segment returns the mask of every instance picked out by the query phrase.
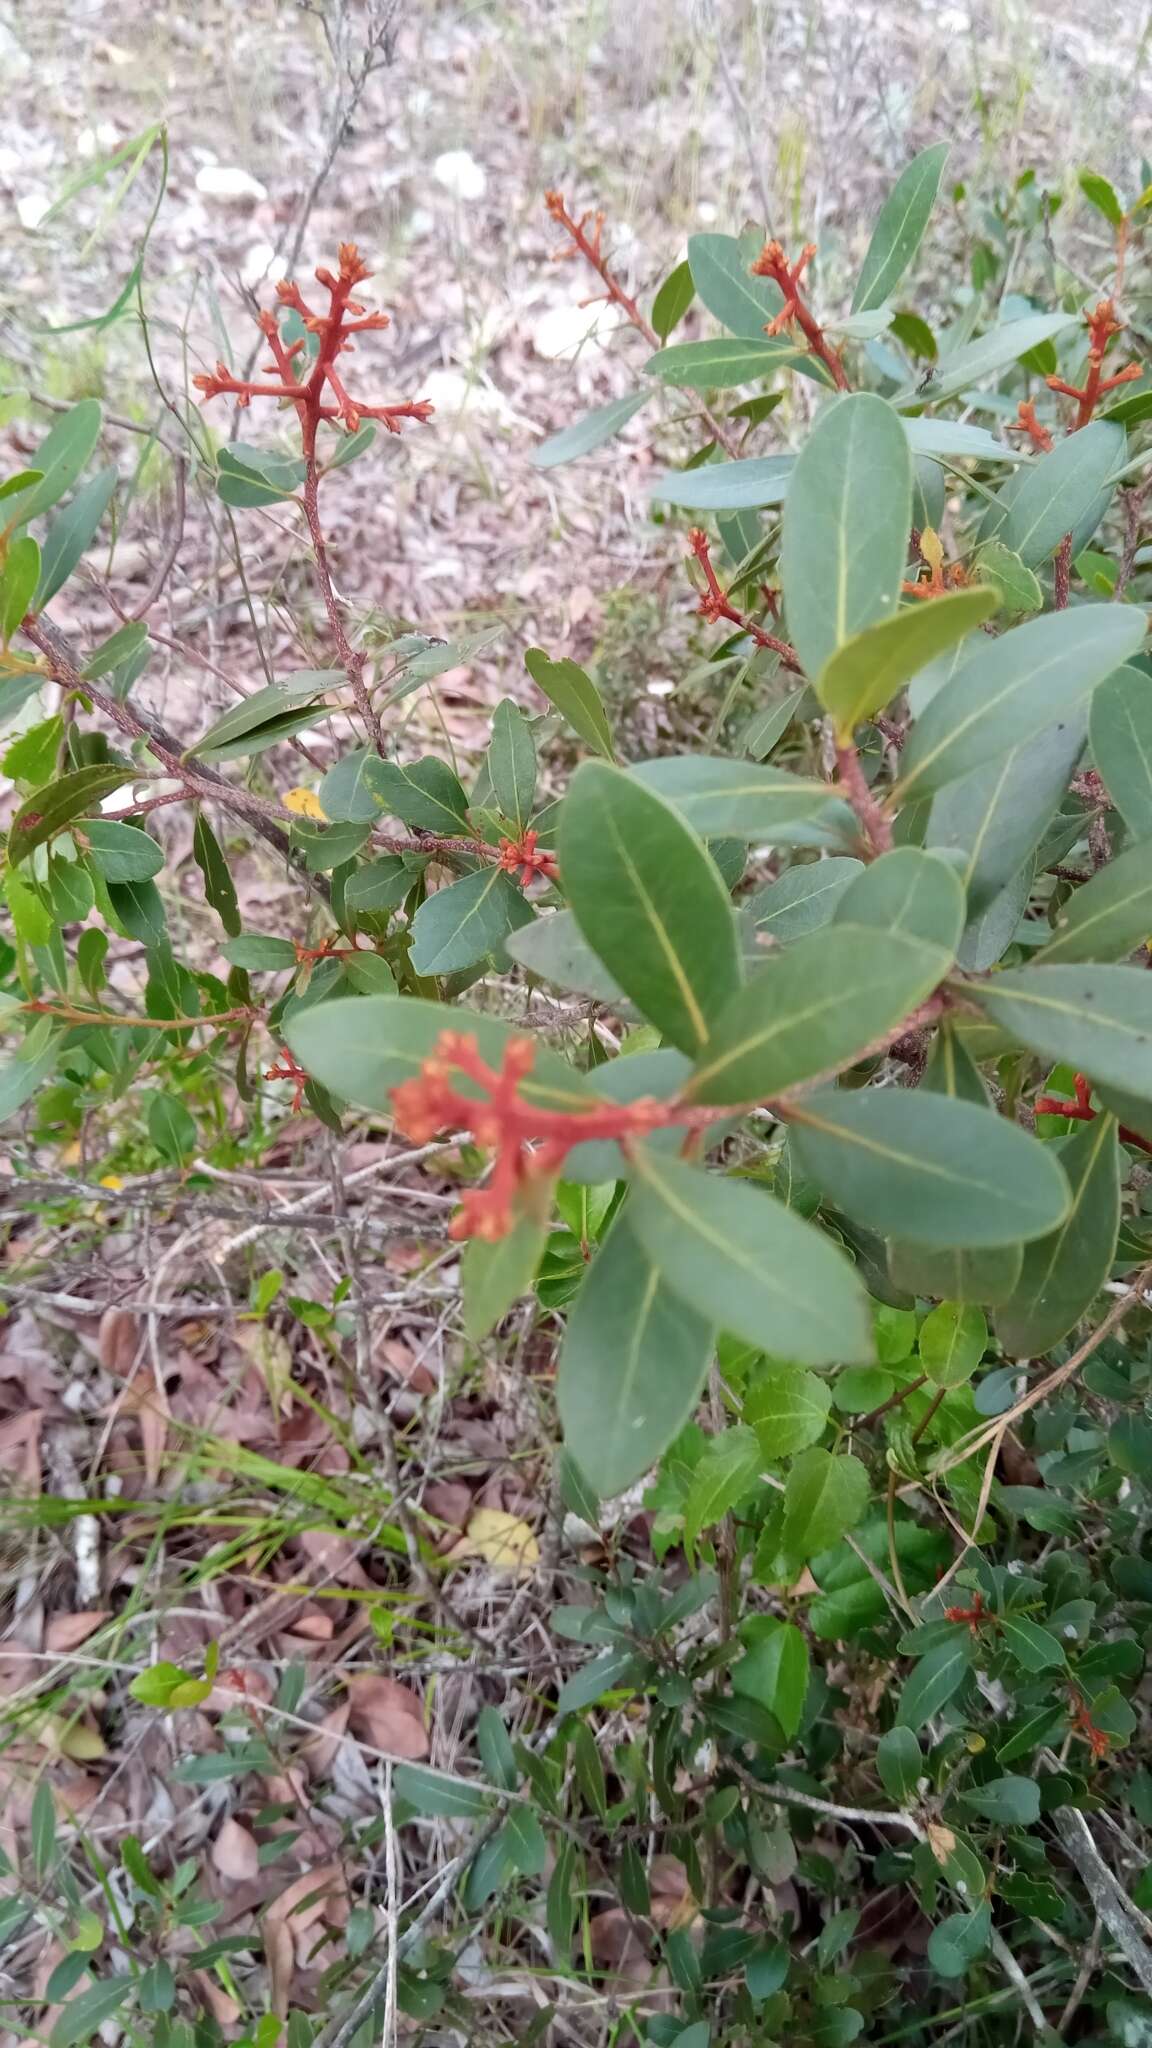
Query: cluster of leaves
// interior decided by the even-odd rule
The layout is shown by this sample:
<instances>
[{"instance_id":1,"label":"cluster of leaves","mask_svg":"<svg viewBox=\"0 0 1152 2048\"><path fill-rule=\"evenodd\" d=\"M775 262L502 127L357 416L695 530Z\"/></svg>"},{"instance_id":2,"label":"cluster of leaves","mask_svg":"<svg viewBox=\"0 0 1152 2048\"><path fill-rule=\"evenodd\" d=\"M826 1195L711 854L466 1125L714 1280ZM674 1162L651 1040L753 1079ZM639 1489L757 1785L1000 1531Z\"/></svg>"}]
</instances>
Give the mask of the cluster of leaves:
<instances>
[{"instance_id":1,"label":"cluster of leaves","mask_svg":"<svg viewBox=\"0 0 1152 2048\"><path fill-rule=\"evenodd\" d=\"M1117 232L1117 270L1094 307L1071 280L1045 303L1005 284L994 248L939 332L896 298L927 228L947 153L937 146L910 164L881 214L844 319L817 321L801 257L702 234L635 324L660 343L637 390L544 444L545 467L601 446L666 386L729 410L705 445L654 483L657 504L716 522L692 534L704 617L731 627L713 664L731 750L622 763L595 681L572 661L525 655L547 715L504 699L471 785L436 755L410 761L380 720L462 655L409 634L371 651L348 642L332 597L337 664L281 677L178 749L134 703L149 660L146 627L128 622L82 664L62 646L47 609L109 510L115 471L76 487L101 433L98 407L75 406L4 489L1 708L11 716L52 678L66 702L18 737L3 762L19 793L6 844L5 1021L25 1034L0 1076L0 1107L116 1101L150 1065L179 1079L148 1125L163 1157L188 1160L201 1138L187 1102L225 1049L249 1100L248 1042L264 1033L321 1118L437 1103L455 1062L501 1191L463 1262L467 1331L480 1344L523 1294L564 1320L556 1385L572 1511L585 1515L659 1466L645 1498L667 1587L623 1565L555 1628L597 1654L562 1687L547 1743L513 1748L496 1715L480 1723L480 1782L404 1768L398 1811L483 1821L465 1887L471 1909L552 1867L547 1922L557 1959L571 1954L587 1839L617 1839L621 1905L642 1921L652 1905L640 1843L658 1810L699 1914L658 1944L683 2012L635 2024L655 2043L759 2036L840 2048L883 2019L904 1972L867 1937L868 1898L906 1886L931 1926L926 1965L941 2015L959 1978L989 2012L1022 1994L1032 2019L1072 1996L1091 1895L1108 1943L1093 2001L1121 2040L1147 2038L1128 1974L1148 1888L1100 1907L1085 1811L1151 1813L1146 1776L1128 1783L1116 1756L1135 1735L1152 1605L1148 1150L1152 1149L1152 687L1140 539L1152 390L1139 361L1111 368L1152 188L1129 209L1095 176L1084 189ZM316 488L372 431L322 415L331 448L296 459L235 443L211 468L226 507L302 502L329 598ZM297 938L246 931L211 808L276 833L312 895ZM168 925L151 810L177 798L197 805L195 855L231 971L224 979L180 957ZM306 803L279 805L220 775L218 764L257 758L338 709L357 732ZM513 967L573 999L577 1042L534 1046L464 992ZM617 1746L607 1778L588 1710L639 1692L650 1702L645 1735ZM125 1016L108 991L106 957L117 937L146 948L145 1017ZM558 717L589 752L560 796L542 785L537 749ZM448 2000L451 1957L433 1949L404 1992L424 2017ZM279 361L324 362L294 300L270 328ZM748 1928L734 1899L744 1872L786 1902ZM669 343L696 298L725 332ZM762 457L729 449L768 423L789 445ZM834 1856L814 1829L829 1818L865 1831ZM625 308L594 241L571 229ZM696 1418L711 1376L711 1429Z\"/></svg>"}]
</instances>

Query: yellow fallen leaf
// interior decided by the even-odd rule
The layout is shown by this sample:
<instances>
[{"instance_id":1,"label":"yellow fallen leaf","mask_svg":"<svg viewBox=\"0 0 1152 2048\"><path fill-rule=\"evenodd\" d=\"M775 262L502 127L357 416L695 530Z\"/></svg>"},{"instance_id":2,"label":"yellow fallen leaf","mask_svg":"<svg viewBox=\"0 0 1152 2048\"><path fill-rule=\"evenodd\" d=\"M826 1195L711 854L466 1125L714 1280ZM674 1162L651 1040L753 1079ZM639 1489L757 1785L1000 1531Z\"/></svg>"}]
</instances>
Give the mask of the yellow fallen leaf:
<instances>
[{"instance_id":1,"label":"yellow fallen leaf","mask_svg":"<svg viewBox=\"0 0 1152 2048\"><path fill-rule=\"evenodd\" d=\"M926 1836L934 1858L939 1865L945 1864L956 1848L956 1837L954 1832L942 1822L929 1821L926 1828Z\"/></svg>"},{"instance_id":2,"label":"yellow fallen leaf","mask_svg":"<svg viewBox=\"0 0 1152 2048\"><path fill-rule=\"evenodd\" d=\"M453 1561L476 1556L497 1569L528 1576L539 1562L539 1547L533 1531L525 1521L505 1511L481 1507L471 1518L464 1534L448 1554Z\"/></svg>"},{"instance_id":3,"label":"yellow fallen leaf","mask_svg":"<svg viewBox=\"0 0 1152 2048\"><path fill-rule=\"evenodd\" d=\"M920 553L935 577L939 576L943 566L944 554L939 535L930 527L926 527L921 530L920 541Z\"/></svg>"},{"instance_id":4,"label":"yellow fallen leaf","mask_svg":"<svg viewBox=\"0 0 1152 2048\"><path fill-rule=\"evenodd\" d=\"M60 1163L64 1165L73 1165L78 1163L84 1154L79 1140L75 1140L63 1148L59 1155Z\"/></svg>"},{"instance_id":5,"label":"yellow fallen leaf","mask_svg":"<svg viewBox=\"0 0 1152 2048\"><path fill-rule=\"evenodd\" d=\"M112 1191L120 1191L124 1185L122 1177L115 1174L108 1174L100 1178L99 1185Z\"/></svg>"},{"instance_id":6,"label":"yellow fallen leaf","mask_svg":"<svg viewBox=\"0 0 1152 2048\"><path fill-rule=\"evenodd\" d=\"M288 789L283 795L282 801L286 809L298 816L321 822L327 822L326 816L314 791L301 786Z\"/></svg>"}]
</instances>

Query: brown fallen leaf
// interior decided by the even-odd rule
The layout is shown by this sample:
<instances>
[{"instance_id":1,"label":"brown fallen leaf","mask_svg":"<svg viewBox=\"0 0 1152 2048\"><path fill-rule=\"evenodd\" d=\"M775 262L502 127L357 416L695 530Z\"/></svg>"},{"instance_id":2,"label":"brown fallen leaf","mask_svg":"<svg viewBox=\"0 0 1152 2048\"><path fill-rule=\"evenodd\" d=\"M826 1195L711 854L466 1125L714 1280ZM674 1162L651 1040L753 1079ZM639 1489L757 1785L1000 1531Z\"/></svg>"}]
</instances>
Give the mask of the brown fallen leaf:
<instances>
[{"instance_id":1,"label":"brown fallen leaf","mask_svg":"<svg viewBox=\"0 0 1152 2048\"><path fill-rule=\"evenodd\" d=\"M193 1970L191 1974L192 1982L217 2023L223 2028L234 2027L240 2016L241 2008L224 1990L212 1973L206 1970Z\"/></svg>"},{"instance_id":2,"label":"brown fallen leaf","mask_svg":"<svg viewBox=\"0 0 1152 2048\"><path fill-rule=\"evenodd\" d=\"M99 1325L98 1348L100 1363L109 1374L120 1380L128 1380L136 1363L141 1343L141 1325L135 1313L124 1308L110 1307L104 1311Z\"/></svg>"},{"instance_id":3,"label":"brown fallen leaf","mask_svg":"<svg viewBox=\"0 0 1152 2048\"><path fill-rule=\"evenodd\" d=\"M82 1644L109 1616L109 1610L84 1610L70 1613L58 1613L52 1616L45 1629L44 1645L47 1652L64 1653Z\"/></svg>"},{"instance_id":4,"label":"brown fallen leaf","mask_svg":"<svg viewBox=\"0 0 1152 2048\"><path fill-rule=\"evenodd\" d=\"M266 1923L277 1922L290 1925L293 1933L298 1936L322 1917L329 1925L343 1925L347 1918L348 1904L344 1875L340 1865L334 1862L306 1872L270 1903L265 1916Z\"/></svg>"},{"instance_id":5,"label":"brown fallen leaf","mask_svg":"<svg viewBox=\"0 0 1152 2048\"><path fill-rule=\"evenodd\" d=\"M260 1868L257 1844L253 1835L240 1823L230 1816L222 1824L211 1851L213 1865L219 1874L228 1881L237 1883L248 1882L256 1877Z\"/></svg>"},{"instance_id":6,"label":"brown fallen leaf","mask_svg":"<svg viewBox=\"0 0 1152 2048\"><path fill-rule=\"evenodd\" d=\"M300 1757L312 1778L324 1778L331 1772L336 1755L347 1728L351 1711L351 1700L345 1700L325 1714L317 1728L316 1734L308 1738L301 1748Z\"/></svg>"},{"instance_id":7,"label":"brown fallen leaf","mask_svg":"<svg viewBox=\"0 0 1152 2048\"><path fill-rule=\"evenodd\" d=\"M436 1378L423 1360L417 1359L408 1345L400 1339L385 1339L379 1348L381 1357L389 1372L414 1393L427 1394L434 1392L437 1385Z\"/></svg>"},{"instance_id":8,"label":"brown fallen leaf","mask_svg":"<svg viewBox=\"0 0 1152 2048\"><path fill-rule=\"evenodd\" d=\"M430 1744L424 1724L422 1705L417 1695L404 1685L382 1674L349 1674L345 1680L350 1700L350 1718L354 1732L376 1747L406 1759L417 1760L428 1757Z\"/></svg>"},{"instance_id":9,"label":"brown fallen leaf","mask_svg":"<svg viewBox=\"0 0 1152 2048\"><path fill-rule=\"evenodd\" d=\"M433 1481L423 1490L422 1505L428 1513L451 1528L463 1530L469 1520L473 1506L472 1490L462 1481Z\"/></svg>"}]
</instances>

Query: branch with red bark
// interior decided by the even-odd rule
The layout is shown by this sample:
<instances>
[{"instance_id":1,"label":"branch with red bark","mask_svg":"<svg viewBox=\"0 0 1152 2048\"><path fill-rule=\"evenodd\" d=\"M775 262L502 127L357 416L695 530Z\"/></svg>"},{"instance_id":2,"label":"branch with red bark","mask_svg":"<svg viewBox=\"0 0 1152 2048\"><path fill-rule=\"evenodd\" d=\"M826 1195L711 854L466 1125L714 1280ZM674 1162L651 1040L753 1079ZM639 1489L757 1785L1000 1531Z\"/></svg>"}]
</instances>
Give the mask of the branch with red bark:
<instances>
[{"instance_id":1,"label":"branch with red bark","mask_svg":"<svg viewBox=\"0 0 1152 2048\"><path fill-rule=\"evenodd\" d=\"M1090 1104L1091 1084L1083 1074L1076 1074L1074 1078L1075 1101L1048 1095L1038 1096L1033 1106L1035 1115L1051 1115L1060 1116L1072 1121L1094 1122L1098 1113ZM1152 1153L1152 1144L1141 1135L1121 1125L1118 1133L1121 1141L1145 1152Z\"/></svg>"},{"instance_id":2,"label":"branch with red bark","mask_svg":"<svg viewBox=\"0 0 1152 2048\"><path fill-rule=\"evenodd\" d=\"M759 647L775 651L786 668L799 675L804 672L793 648L784 640L764 630L759 624L733 605L728 594L720 584L710 556L710 539L702 530L693 528L688 535L689 545L704 574L706 589L701 595L697 608L700 616L713 623L723 620L733 624L750 637Z\"/></svg>"}]
</instances>

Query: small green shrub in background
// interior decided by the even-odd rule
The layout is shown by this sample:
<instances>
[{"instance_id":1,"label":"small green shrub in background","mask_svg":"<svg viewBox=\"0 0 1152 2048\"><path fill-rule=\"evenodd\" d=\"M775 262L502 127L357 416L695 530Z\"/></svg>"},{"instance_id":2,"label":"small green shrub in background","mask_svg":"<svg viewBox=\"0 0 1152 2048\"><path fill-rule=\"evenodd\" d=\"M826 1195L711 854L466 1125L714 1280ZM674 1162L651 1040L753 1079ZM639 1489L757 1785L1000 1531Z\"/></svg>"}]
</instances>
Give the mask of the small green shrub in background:
<instances>
[{"instance_id":1,"label":"small green shrub in background","mask_svg":"<svg viewBox=\"0 0 1152 2048\"><path fill-rule=\"evenodd\" d=\"M1089 298L1061 277L1041 297L987 245L933 326L910 301L947 151L927 149L888 199L846 308L823 304L807 251L704 233L643 311L623 292L601 248L601 229L548 205L646 343L632 392L566 427L537 451L542 467L587 456L664 399L702 423L703 445L658 474L652 496L670 525L683 512L702 616L725 631L711 666L727 749L624 760L595 681L573 661L527 650L472 784L398 743L405 697L462 657L411 632L380 649L357 634L332 586L323 507L376 432L425 421L429 408L367 402L368 348L346 362L348 335L384 324L352 297L366 277L355 248L260 318L272 367L194 379L206 399L296 413L300 454L254 439L215 453L183 399L187 461L241 522L253 507L300 513L325 605L328 644L319 662L243 696L188 746L148 710L147 619L112 622L104 643L78 652L53 623L53 601L111 515L121 486L83 400L4 487L0 710L11 717L50 681L56 708L21 733L3 759L15 789L5 879L2 1108L9 1117L53 1089L66 1117L145 1082L156 1154L185 1165L211 1139L196 1078L234 1069L243 1101L250 1065L291 1077L304 1101L338 1130L346 1104L391 1118L414 1143L468 1130L491 1169L466 1189L452 1234L463 1242L464 1317L482 1344L522 1296L562 1322L555 1395L564 1438L560 1478L572 1514L649 1476L653 1567L621 1556L552 1617L560 1641L589 1651L548 1705L537 1743L513 1742L487 1709L477 1730L477 1770L398 1766L396 1812L472 1822L461 1898L482 1919L515 1898L546 1940L548 1998L605 1980L618 2003L614 2039L703 2045L938 2038L977 2025L999 2039L1066 2025L1122 2044L1152 2041L1147 1697L1141 1689L1152 1608L1152 658L1146 653L1151 391L1137 309L1152 182L1131 208L1087 173L1083 189L1117 233L1117 273ZM225 979L181 956L152 813L176 801L195 809L195 856L230 967ZM256 833L286 857L301 881L295 932L243 929L227 848ZM347 744L297 809L267 792L254 765L272 747L338 712ZM453 1953L423 1920L401 1944L400 2002L416 2020L456 2023ZM551 1041L510 1025L482 985L515 970L586 1004L587 1026ZM604 1875L644 1933L661 1997L623 1993L595 1947ZM293 2015L299 2041L326 2042L350 1999L370 2020L375 1956L354 1956L332 1987L338 2019ZM558 794L538 761L544 707L585 754ZM145 1014L127 1016L107 978L124 940L148 963ZM653 1847L684 1870L690 1911L653 1906ZM695 301L712 317L704 338L672 338Z\"/></svg>"}]
</instances>

